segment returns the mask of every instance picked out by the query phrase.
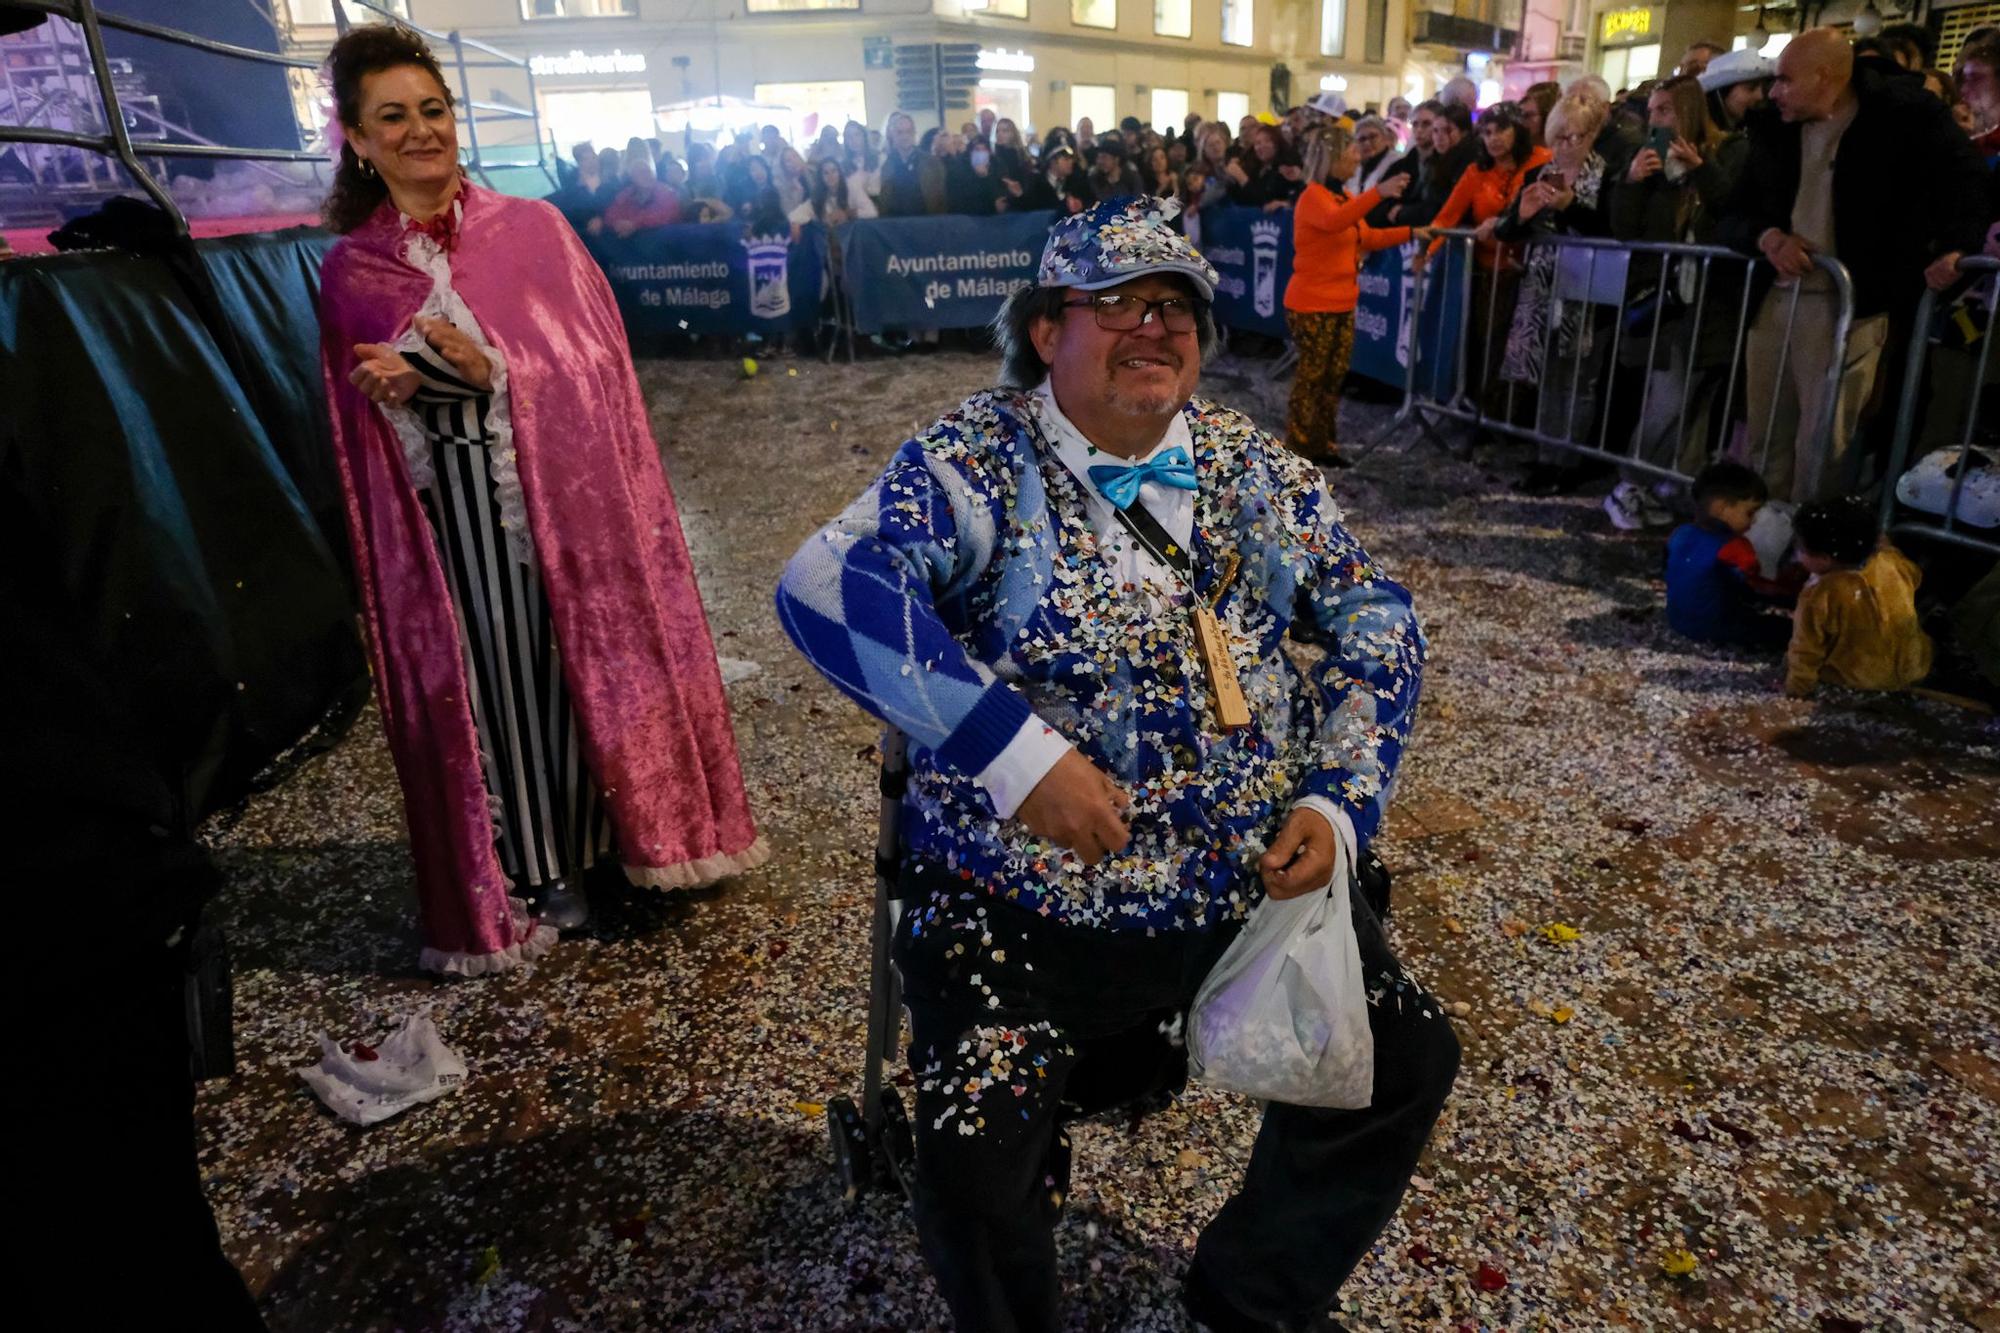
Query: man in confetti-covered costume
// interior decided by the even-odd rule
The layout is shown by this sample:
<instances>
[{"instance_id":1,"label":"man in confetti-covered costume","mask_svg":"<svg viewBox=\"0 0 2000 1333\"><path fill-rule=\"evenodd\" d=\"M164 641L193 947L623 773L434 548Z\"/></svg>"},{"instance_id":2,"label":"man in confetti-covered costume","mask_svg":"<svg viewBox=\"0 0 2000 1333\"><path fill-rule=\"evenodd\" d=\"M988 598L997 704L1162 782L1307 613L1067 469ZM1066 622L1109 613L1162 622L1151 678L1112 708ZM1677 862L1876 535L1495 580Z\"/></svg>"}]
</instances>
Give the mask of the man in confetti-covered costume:
<instances>
[{"instance_id":1,"label":"man in confetti-covered costume","mask_svg":"<svg viewBox=\"0 0 2000 1333\"><path fill-rule=\"evenodd\" d=\"M1011 297L998 322L1006 387L976 394L901 448L872 487L795 555L777 592L780 620L809 661L861 706L909 735L913 768L903 816L905 915L894 946L912 1026L919 1231L927 1259L961 1329L1042 1330L1059 1325L1053 1226L1069 1184L1068 1121L1087 1111L1179 1090L1187 1076L1179 1022L1198 986L1258 900L1329 891L1339 845L1352 857L1378 830L1415 707L1425 646L1408 597L1348 534L1318 472L1240 414L1192 395L1212 333L1213 268L1170 226L1172 203L1143 197L1109 201L1055 224L1035 284ZM1355 917L1376 1051L1373 1104L1357 1111L1269 1105L1242 1186L1201 1235L1183 1293L1199 1325L1218 1330L1336 1328L1328 1307L1395 1210L1455 1075L1459 1047L1438 1005L1399 967L1358 891L1341 884Z\"/></svg>"}]
</instances>

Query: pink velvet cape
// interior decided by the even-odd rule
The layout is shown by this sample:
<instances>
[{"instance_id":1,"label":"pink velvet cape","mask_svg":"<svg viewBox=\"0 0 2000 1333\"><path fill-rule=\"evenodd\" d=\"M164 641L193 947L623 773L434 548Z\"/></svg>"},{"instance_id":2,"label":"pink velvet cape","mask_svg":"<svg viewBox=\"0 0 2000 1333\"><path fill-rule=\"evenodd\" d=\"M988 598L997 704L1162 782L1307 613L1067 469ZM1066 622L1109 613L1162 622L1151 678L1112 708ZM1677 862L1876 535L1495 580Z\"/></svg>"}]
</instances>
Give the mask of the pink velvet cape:
<instances>
[{"instance_id":1,"label":"pink velvet cape","mask_svg":"<svg viewBox=\"0 0 2000 1333\"><path fill-rule=\"evenodd\" d=\"M449 256L455 289L507 363L515 448L530 528L589 769L603 797L629 879L668 887L705 883L763 860L743 783L719 668L688 552L613 298L604 276L560 214L547 204L502 195L463 183L460 238ZM513 907L497 853L458 628L433 536L396 434L381 412L348 382L358 342L392 342L430 293L430 278L405 259L401 217L388 203L329 250L321 274L322 359L356 572L382 717L401 783L417 879L427 964L476 973L518 958L530 926Z\"/></svg>"}]
</instances>

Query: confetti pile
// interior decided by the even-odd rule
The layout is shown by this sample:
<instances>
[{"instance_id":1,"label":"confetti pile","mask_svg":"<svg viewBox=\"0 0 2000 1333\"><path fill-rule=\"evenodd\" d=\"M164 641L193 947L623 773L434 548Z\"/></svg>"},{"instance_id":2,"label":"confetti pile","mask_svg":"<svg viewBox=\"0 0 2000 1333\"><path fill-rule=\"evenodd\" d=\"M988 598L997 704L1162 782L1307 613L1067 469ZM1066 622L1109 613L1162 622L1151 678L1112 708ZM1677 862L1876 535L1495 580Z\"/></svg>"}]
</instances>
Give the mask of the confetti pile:
<instances>
[{"instance_id":1,"label":"confetti pile","mask_svg":"<svg viewBox=\"0 0 2000 1333\"><path fill-rule=\"evenodd\" d=\"M2000 736L1988 720L1936 703L1842 694L1805 704L1778 695L1776 661L1693 648L1663 628L1657 541L1610 536L1592 499L1525 500L1507 492L1506 473L1420 447L1335 476L1351 529L1415 598L1433 647L1422 707L1379 851L1395 872L1394 945L1454 1016L1465 1068L1404 1208L1343 1292L1342 1319L1355 1329L2000 1329ZM372 712L334 749L209 834L229 882L218 907L235 953L239 1074L200 1089L201 1167L226 1243L277 1330L903 1330L943 1326L904 1204L878 1195L847 1206L830 1171L822 1106L859 1086L875 814L873 728L789 651L769 609L776 572L801 540L868 482L907 432L991 380L992 359L946 355L745 378L733 362L642 366L722 655L741 664L730 687L750 791L775 853L766 868L714 892L617 898L532 968L464 983L420 975L398 791ZM1074 1329L1182 1330L1177 1277L1248 1156L1257 1116L1241 1099L1200 1089L1139 1123L1081 1126L1059 1251ZM363 1131L328 1115L291 1071L315 1056L314 1033L372 1043L420 1008L469 1067L457 1094ZM1257 369L1212 375L1203 390L1278 427L1283 402ZM1004 1033L953 1072L1000 1083L1024 1074ZM1382 414L1349 404L1349 439Z\"/></svg>"}]
</instances>

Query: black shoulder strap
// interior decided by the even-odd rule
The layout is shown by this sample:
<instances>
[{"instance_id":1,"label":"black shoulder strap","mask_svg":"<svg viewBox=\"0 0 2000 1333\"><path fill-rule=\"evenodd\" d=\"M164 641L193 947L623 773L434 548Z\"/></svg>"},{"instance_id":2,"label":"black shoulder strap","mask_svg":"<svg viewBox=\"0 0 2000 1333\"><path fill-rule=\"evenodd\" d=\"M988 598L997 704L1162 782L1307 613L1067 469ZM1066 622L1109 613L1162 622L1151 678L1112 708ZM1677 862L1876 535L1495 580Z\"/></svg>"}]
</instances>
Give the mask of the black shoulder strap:
<instances>
[{"instance_id":1,"label":"black shoulder strap","mask_svg":"<svg viewBox=\"0 0 2000 1333\"><path fill-rule=\"evenodd\" d=\"M1114 514L1122 525L1160 561L1175 570L1191 588L1194 583L1192 555L1185 545L1174 540L1155 516L1137 499L1126 509L1113 508Z\"/></svg>"}]
</instances>

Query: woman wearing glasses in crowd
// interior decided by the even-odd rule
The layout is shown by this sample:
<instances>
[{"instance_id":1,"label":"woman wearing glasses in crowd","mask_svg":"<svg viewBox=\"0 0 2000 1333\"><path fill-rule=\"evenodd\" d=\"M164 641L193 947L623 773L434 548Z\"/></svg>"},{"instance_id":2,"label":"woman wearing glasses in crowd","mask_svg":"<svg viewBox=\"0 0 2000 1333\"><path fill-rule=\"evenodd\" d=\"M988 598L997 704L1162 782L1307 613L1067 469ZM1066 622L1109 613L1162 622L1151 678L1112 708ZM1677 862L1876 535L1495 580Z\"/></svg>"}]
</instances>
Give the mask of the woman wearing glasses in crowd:
<instances>
[{"instance_id":1,"label":"woman wearing glasses in crowd","mask_svg":"<svg viewBox=\"0 0 2000 1333\"><path fill-rule=\"evenodd\" d=\"M1360 162L1354 175L1346 180L1344 187L1347 194L1358 195L1378 185L1395 166L1397 157L1397 142L1386 121L1377 114L1364 115L1355 125L1353 131Z\"/></svg>"},{"instance_id":2,"label":"woman wearing glasses in crowd","mask_svg":"<svg viewBox=\"0 0 2000 1333\"><path fill-rule=\"evenodd\" d=\"M1610 331L1602 325L1617 312L1617 305L1557 300L1558 248L1553 244L1527 246L1515 309L1502 358L1501 376L1523 405L1532 405L1537 429L1545 434L1594 443L1595 390ZM1595 143L1607 120L1608 105L1592 97L1568 96L1552 109L1547 123L1551 160L1534 168L1494 230L1497 240L1513 244L1537 237L1569 235L1601 238L1610 234L1609 205L1613 184ZM1524 493L1545 495L1571 492L1589 472L1585 467L1565 466L1566 452L1547 450L1519 486Z\"/></svg>"},{"instance_id":3,"label":"woman wearing glasses in crowd","mask_svg":"<svg viewBox=\"0 0 2000 1333\"><path fill-rule=\"evenodd\" d=\"M1550 159L1549 149L1536 145L1514 102L1500 102L1482 112L1478 124L1478 147L1473 161L1461 175L1458 184L1430 225L1435 229L1469 226L1476 230L1471 252L1475 268L1471 289L1471 364L1466 368L1477 384L1493 386L1514 310L1519 274L1515 257L1494 238L1500 217L1514 201L1527 177ZM1447 242L1440 237L1418 256L1416 266L1419 273ZM1498 410L1499 400L1489 392L1489 408Z\"/></svg>"},{"instance_id":4,"label":"woman wearing glasses in crowd","mask_svg":"<svg viewBox=\"0 0 2000 1333\"><path fill-rule=\"evenodd\" d=\"M1633 258L1627 296L1627 331L1615 367L1608 441L1622 450L1634 429L1640 431L1640 458L1691 475L1701 470L1722 426L1705 413L1731 364L1745 272L1743 265L1644 255ZM1704 244L1713 242L1717 215L1748 162L1747 136L1725 136L1710 118L1707 100L1697 76L1683 75L1664 82L1648 96L1648 144L1636 153L1611 197L1611 233L1620 240ZM1646 487L1647 476L1633 471L1605 500L1614 524L1624 530L1661 525L1672 518ZM1680 430L1684 406L1689 430Z\"/></svg>"},{"instance_id":5,"label":"woman wearing glasses in crowd","mask_svg":"<svg viewBox=\"0 0 2000 1333\"><path fill-rule=\"evenodd\" d=\"M1305 186L1294 207L1293 237L1295 250L1292 274L1284 295L1286 319L1298 357L1288 409L1286 443L1295 453L1323 466L1346 467L1337 439L1340 392L1352 355L1354 311L1358 300L1358 267L1363 253L1404 244L1413 237L1410 227L1372 228L1363 220L1382 199L1401 196L1410 178L1399 174L1356 196L1347 195L1343 184L1359 169L1360 151L1351 132L1337 126L1314 132L1305 143Z\"/></svg>"}]
</instances>

